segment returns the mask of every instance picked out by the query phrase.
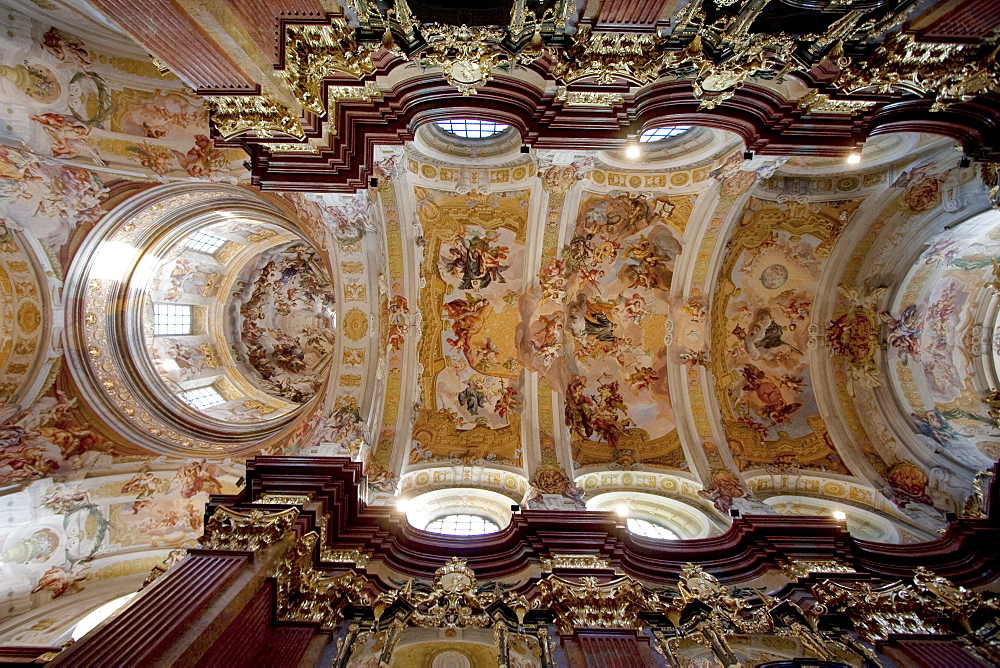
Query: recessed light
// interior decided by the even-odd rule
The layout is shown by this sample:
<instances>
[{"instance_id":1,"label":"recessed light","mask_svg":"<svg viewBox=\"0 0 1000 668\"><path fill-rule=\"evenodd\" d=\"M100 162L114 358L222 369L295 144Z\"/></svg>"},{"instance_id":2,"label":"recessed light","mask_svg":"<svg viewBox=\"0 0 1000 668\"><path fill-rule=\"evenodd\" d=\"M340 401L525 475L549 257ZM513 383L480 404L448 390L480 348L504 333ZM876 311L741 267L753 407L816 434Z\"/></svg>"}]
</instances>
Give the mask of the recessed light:
<instances>
[{"instance_id":1,"label":"recessed light","mask_svg":"<svg viewBox=\"0 0 1000 668\"><path fill-rule=\"evenodd\" d=\"M641 154L641 150L638 146L633 144L634 145L630 145L626 148L625 155L630 159L637 159Z\"/></svg>"},{"instance_id":2,"label":"recessed light","mask_svg":"<svg viewBox=\"0 0 1000 668\"><path fill-rule=\"evenodd\" d=\"M621 517L627 517L629 513L628 505L623 504L619 504L616 509L617 514Z\"/></svg>"},{"instance_id":3,"label":"recessed light","mask_svg":"<svg viewBox=\"0 0 1000 668\"><path fill-rule=\"evenodd\" d=\"M839 521L843 521L847 519L847 516L845 512L837 510L833 512L833 517Z\"/></svg>"},{"instance_id":4,"label":"recessed light","mask_svg":"<svg viewBox=\"0 0 1000 668\"><path fill-rule=\"evenodd\" d=\"M858 153L853 153L848 156L847 160L848 164L859 164L861 161L861 155Z\"/></svg>"}]
</instances>

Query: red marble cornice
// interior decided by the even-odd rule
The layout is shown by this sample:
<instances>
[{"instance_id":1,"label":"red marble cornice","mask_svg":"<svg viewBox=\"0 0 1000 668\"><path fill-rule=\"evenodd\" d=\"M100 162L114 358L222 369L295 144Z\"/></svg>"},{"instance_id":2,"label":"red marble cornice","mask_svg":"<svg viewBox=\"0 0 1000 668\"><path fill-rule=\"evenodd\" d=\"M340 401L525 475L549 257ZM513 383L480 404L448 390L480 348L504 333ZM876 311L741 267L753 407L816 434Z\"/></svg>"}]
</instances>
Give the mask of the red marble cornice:
<instances>
[{"instance_id":1,"label":"red marble cornice","mask_svg":"<svg viewBox=\"0 0 1000 668\"><path fill-rule=\"evenodd\" d=\"M1000 96L990 96L950 107L947 111L932 112L928 100L875 95L867 97L877 106L854 115L809 113L769 89L749 83L716 109L700 111L689 81L661 82L611 108L574 107L510 77L498 76L473 96L463 96L435 73L409 78L373 101L340 101L332 111L334 132L329 133L328 144L317 154L270 154L267 144L288 142L287 138L261 139L246 135L227 142L215 138L218 144L250 152L252 183L266 190L353 191L366 186L374 164L375 145L398 145L412 139L416 126L436 120L463 115L506 123L519 130L526 144L542 149L592 150L621 148L644 129L658 124L681 123L712 127L736 133L750 149L764 154L845 157L873 134L906 131L935 133L956 138L969 156L987 160L1000 160L1000 149L993 138L1000 135ZM322 120L309 115L304 124L308 137L320 138ZM382 65L387 70L399 65L396 60Z\"/></svg>"},{"instance_id":2,"label":"red marble cornice","mask_svg":"<svg viewBox=\"0 0 1000 668\"><path fill-rule=\"evenodd\" d=\"M361 466L344 458L258 457L247 464L247 485L239 495L212 497L207 513L219 505L245 509L262 494L312 494L315 503L305 505L297 526L300 531L314 530L322 517L328 515L327 537L332 549L362 549L401 573L426 579L451 556L463 557L483 580L511 576L554 554L591 554L607 559L613 567L651 584L674 584L684 563L695 562L726 583L750 580L788 559L843 561L865 574L890 580L911 577L914 569L920 565L965 586L987 583L1000 575L1000 560L995 559L995 545L1000 544L1000 523L995 519L953 521L942 538L922 544L898 545L854 540L842 524L830 517L752 516L737 518L728 532L713 538L665 542L633 536L614 513L522 510L503 531L485 536L461 538L421 531L409 525L403 513L389 506L366 506L358 500L356 486L361 483Z\"/></svg>"}]
</instances>

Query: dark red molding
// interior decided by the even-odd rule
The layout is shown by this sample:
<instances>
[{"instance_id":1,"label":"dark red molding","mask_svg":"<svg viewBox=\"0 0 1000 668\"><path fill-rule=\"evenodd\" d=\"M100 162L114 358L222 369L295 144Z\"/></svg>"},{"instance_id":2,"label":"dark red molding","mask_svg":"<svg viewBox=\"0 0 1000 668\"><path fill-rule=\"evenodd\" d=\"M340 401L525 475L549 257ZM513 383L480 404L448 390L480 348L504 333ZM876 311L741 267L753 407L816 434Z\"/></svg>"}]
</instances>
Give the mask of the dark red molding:
<instances>
[{"instance_id":1,"label":"dark red molding","mask_svg":"<svg viewBox=\"0 0 1000 668\"><path fill-rule=\"evenodd\" d=\"M624 520L609 512L523 511L514 515L511 525L496 534L463 538L425 532L409 525L403 513L389 506L367 506L358 500L357 486L362 484L361 465L344 458L296 457L259 457L247 463L247 485L239 495L212 497L207 511L210 515L219 504L247 511L261 494L312 494L314 503L304 504L297 529L303 532L314 530L323 516L328 516L327 535L330 548L364 550L402 574L428 579L451 556L463 557L483 580L512 576L555 554L599 555L617 569L653 585L675 584L684 563L695 562L724 582L740 582L754 578L790 559L842 561L863 573L890 580L908 578L919 565L965 586L984 584L1000 576L1000 560L996 559L995 546L1000 544L1000 524L995 520L962 520L951 523L942 538L922 544L901 545L867 542L852 538L843 524L830 517L752 516L736 519L727 533L713 538L664 542L635 536L627 531Z\"/></svg>"},{"instance_id":2,"label":"dark red molding","mask_svg":"<svg viewBox=\"0 0 1000 668\"><path fill-rule=\"evenodd\" d=\"M463 96L436 73L408 78L380 98L367 102L342 100L332 109L334 132L329 134L328 145L317 154L270 154L268 144L288 142L288 138L259 139L248 134L227 142L216 136L218 145L245 149L251 156L251 183L266 190L350 191L365 187L374 165L375 145L399 145L413 138L414 129L424 123L456 116L471 116L513 125L520 132L525 143L540 149L596 150L621 148L647 128L662 124L677 123L711 127L736 133L749 149L763 154L844 157L862 145L869 135L891 132L925 132L954 137L969 156L983 160L1000 161L1000 96L988 96L932 113L930 100L881 95L863 96L876 104L872 109L852 115L811 113L769 89L753 84L745 85L715 110L700 110L689 81L662 81L610 108L566 106L561 100L510 77L498 76L472 96ZM308 115L304 124L308 137L321 137L321 119ZM400 66L397 58L380 64L379 74Z\"/></svg>"}]
</instances>

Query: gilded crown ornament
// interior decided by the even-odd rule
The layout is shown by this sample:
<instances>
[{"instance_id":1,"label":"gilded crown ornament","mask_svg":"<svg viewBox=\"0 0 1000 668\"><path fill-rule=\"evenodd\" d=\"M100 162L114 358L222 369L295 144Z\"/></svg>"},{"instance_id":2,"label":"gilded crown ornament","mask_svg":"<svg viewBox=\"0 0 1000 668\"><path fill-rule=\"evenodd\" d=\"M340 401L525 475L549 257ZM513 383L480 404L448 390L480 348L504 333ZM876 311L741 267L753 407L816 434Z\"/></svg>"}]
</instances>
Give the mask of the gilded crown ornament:
<instances>
[{"instance_id":1,"label":"gilded crown ornament","mask_svg":"<svg viewBox=\"0 0 1000 668\"><path fill-rule=\"evenodd\" d=\"M446 564L435 571L435 578L430 591L422 592L413 590L411 580L401 592L398 597L413 606L414 610L409 621L416 626L437 628L452 627L486 627L491 625L491 617L485 610L496 598L479 592L474 571L468 567L464 559L453 557Z\"/></svg>"}]
</instances>

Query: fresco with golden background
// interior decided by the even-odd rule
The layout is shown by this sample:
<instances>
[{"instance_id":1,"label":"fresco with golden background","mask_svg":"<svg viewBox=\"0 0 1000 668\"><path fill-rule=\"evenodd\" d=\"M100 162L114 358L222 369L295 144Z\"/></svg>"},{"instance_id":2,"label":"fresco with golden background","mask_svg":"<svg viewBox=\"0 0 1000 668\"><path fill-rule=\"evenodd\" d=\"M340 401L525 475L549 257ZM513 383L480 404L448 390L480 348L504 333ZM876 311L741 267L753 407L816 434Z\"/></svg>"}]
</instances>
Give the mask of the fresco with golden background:
<instances>
[{"instance_id":1,"label":"fresco with golden background","mask_svg":"<svg viewBox=\"0 0 1000 668\"><path fill-rule=\"evenodd\" d=\"M519 411L522 405L521 368L514 338L520 322L518 301L524 289L524 249L530 191L467 195L415 187L417 210L426 243L422 271L425 282L420 295L420 311L424 316L419 359L423 365L422 402L413 432L414 446L410 458L411 463L446 460L455 457L470 461L479 460L518 465L521 458Z\"/></svg>"}]
</instances>

